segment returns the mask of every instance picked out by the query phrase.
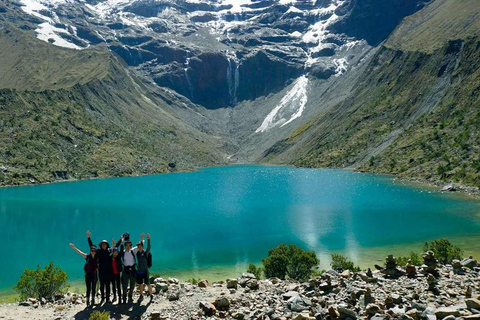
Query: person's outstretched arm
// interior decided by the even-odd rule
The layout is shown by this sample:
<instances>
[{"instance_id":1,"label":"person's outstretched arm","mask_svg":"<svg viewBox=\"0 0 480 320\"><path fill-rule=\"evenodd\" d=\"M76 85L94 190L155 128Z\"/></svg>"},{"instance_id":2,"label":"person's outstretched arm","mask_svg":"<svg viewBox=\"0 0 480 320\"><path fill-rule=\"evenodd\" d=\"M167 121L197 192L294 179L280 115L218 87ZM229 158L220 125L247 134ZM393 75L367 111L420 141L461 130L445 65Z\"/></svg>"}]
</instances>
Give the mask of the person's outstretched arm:
<instances>
[{"instance_id":1,"label":"person's outstretched arm","mask_svg":"<svg viewBox=\"0 0 480 320\"><path fill-rule=\"evenodd\" d=\"M144 243L145 232L144 234L143 232L140 236L141 238L141 242ZM132 247L132 251L136 254L138 250L137 246L136 245L133 249Z\"/></svg>"},{"instance_id":2,"label":"person's outstretched arm","mask_svg":"<svg viewBox=\"0 0 480 320\"><path fill-rule=\"evenodd\" d=\"M146 251L148 254L151 248L150 234L147 234L147 247Z\"/></svg>"},{"instance_id":3,"label":"person's outstretched arm","mask_svg":"<svg viewBox=\"0 0 480 320\"><path fill-rule=\"evenodd\" d=\"M116 242L116 246L119 247L120 247L124 239L123 240L123 236L121 236L119 240Z\"/></svg>"},{"instance_id":4,"label":"person's outstretched arm","mask_svg":"<svg viewBox=\"0 0 480 320\"><path fill-rule=\"evenodd\" d=\"M94 245L91 239L91 233L92 232L88 231L86 233L88 241L89 247L95 246Z\"/></svg>"},{"instance_id":5,"label":"person's outstretched arm","mask_svg":"<svg viewBox=\"0 0 480 320\"><path fill-rule=\"evenodd\" d=\"M124 250L123 237L124 236L122 236L119 243L116 245L119 247L117 247L119 250L119 255L123 257Z\"/></svg>"},{"instance_id":6,"label":"person's outstretched arm","mask_svg":"<svg viewBox=\"0 0 480 320\"><path fill-rule=\"evenodd\" d=\"M80 251L79 249L75 247L73 243L71 243L68 245L84 258L88 257L87 256L84 252Z\"/></svg>"}]
</instances>

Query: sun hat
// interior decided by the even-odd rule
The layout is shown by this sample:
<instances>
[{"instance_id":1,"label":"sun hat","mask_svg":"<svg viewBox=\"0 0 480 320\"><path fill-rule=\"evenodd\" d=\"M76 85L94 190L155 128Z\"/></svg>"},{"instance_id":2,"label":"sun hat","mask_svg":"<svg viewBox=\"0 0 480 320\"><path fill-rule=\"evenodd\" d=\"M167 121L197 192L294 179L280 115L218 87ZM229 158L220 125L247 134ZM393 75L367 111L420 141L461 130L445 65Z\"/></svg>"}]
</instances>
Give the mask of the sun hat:
<instances>
[{"instance_id":1,"label":"sun hat","mask_svg":"<svg viewBox=\"0 0 480 320\"><path fill-rule=\"evenodd\" d=\"M101 247L103 243L107 244L107 247L109 247L109 244L107 240L102 240L99 245L99 247Z\"/></svg>"}]
</instances>

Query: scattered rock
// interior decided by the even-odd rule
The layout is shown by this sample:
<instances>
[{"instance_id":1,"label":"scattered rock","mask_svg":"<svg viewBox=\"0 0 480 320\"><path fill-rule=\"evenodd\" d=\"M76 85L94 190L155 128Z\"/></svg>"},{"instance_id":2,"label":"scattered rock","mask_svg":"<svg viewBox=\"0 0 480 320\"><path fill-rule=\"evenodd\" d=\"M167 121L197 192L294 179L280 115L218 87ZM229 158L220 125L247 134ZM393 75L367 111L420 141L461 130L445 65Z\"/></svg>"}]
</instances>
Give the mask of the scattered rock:
<instances>
[{"instance_id":1,"label":"scattered rock","mask_svg":"<svg viewBox=\"0 0 480 320\"><path fill-rule=\"evenodd\" d=\"M175 292L171 292L167 295L167 299L170 301L174 301L179 300L180 296L180 295L179 291L173 291Z\"/></svg>"}]
</instances>

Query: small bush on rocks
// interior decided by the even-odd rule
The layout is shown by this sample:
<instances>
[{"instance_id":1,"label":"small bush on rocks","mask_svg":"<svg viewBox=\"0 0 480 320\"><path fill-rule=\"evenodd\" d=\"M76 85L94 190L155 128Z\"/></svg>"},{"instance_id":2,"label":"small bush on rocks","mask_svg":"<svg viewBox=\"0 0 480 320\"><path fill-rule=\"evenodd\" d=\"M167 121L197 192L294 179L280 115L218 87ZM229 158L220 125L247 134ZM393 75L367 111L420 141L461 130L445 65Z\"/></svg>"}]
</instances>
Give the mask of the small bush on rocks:
<instances>
[{"instance_id":1,"label":"small bush on rocks","mask_svg":"<svg viewBox=\"0 0 480 320\"><path fill-rule=\"evenodd\" d=\"M318 266L319 262L320 262L314 251L304 251L303 249L292 244L287 247L284 243L275 248L268 250L268 257L262 259L264 267L264 273L267 278L276 277L283 279L287 276L292 279L299 280L307 280L312 275L314 267Z\"/></svg>"},{"instance_id":2,"label":"small bush on rocks","mask_svg":"<svg viewBox=\"0 0 480 320\"><path fill-rule=\"evenodd\" d=\"M452 244L448 238L442 238L437 240L431 241L430 243L426 242L423 249L424 252L429 250L434 252L435 256L441 264L449 264L455 259L462 260L464 252L461 248Z\"/></svg>"},{"instance_id":3,"label":"small bush on rocks","mask_svg":"<svg viewBox=\"0 0 480 320\"><path fill-rule=\"evenodd\" d=\"M261 279L262 274L263 272L263 268L259 267L252 263L250 263L247 269L247 273L251 273L254 274L257 279Z\"/></svg>"},{"instance_id":4,"label":"small bush on rocks","mask_svg":"<svg viewBox=\"0 0 480 320\"><path fill-rule=\"evenodd\" d=\"M54 266L53 261L42 270L39 265L38 265L36 270L25 269L17 283L17 285L13 288L20 293L20 299L24 300L28 298L35 298L39 299L44 298L51 298L56 294L65 293L69 286L67 282L68 277L67 273L57 266Z\"/></svg>"},{"instance_id":5,"label":"small bush on rocks","mask_svg":"<svg viewBox=\"0 0 480 320\"><path fill-rule=\"evenodd\" d=\"M397 264L400 266L406 266L408 262L408 260L411 260L413 265L417 266L421 266L423 264L421 255L416 253L412 251L413 252L410 252L409 256L401 257L397 257Z\"/></svg>"},{"instance_id":6,"label":"small bush on rocks","mask_svg":"<svg viewBox=\"0 0 480 320\"><path fill-rule=\"evenodd\" d=\"M198 279L192 278L185 281L188 282L192 284L193 285L197 285L198 283L201 279L200 278Z\"/></svg>"},{"instance_id":7,"label":"small bush on rocks","mask_svg":"<svg viewBox=\"0 0 480 320\"><path fill-rule=\"evenodd\" d=\"M108 311L103 311L101 312L97 310L90 314L89 319L90 320L109 320L110 318L110 312Z\"/></svg>"},{"instance_id":8,"label":"small bush on rocks","mask_svg":"<svg viewBox=\"0 0 480 320\"><path fill-rule=\"evenodd\" d=\"M340 269L345 270L349 270L355 272L359 272L361 269L357 266L355 266L353 261L348 260L346 257L339 254L332 254L331 256L332 260L331 265L332 269L336 270Z\"/></svg>"}]
</instances>

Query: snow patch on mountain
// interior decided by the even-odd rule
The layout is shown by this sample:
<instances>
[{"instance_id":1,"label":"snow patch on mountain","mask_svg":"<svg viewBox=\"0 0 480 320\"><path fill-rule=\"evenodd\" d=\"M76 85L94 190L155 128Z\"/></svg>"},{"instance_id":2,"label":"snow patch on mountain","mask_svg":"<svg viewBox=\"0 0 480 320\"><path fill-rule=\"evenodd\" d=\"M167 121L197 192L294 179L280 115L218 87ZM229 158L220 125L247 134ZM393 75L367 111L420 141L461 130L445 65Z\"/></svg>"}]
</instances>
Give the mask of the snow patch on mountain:
<instances>
[{"instance_id":1,"label":"snow patch on mountain","mask_svg":"<svg viewBox=\"0 0 480 320\"><path fill-rule=\"evenodd\" d=\"M257 133L262 132L266 132L275 127L282 127L292 122L301 116L308 100L307 90L309 81L307 76L304 75L296 79L292 87L281 100L279 105L277 106L269 113L260 126L255 132Z\"/></svg>"},{"instance_id":2,"label":"snow patch on mountain","mask_svg":"<svg viewBox=\"0 0 480 320\"><path fill-rule=\"evenodd\" d=\"M334 59L333 62L336 68L335 72L336 72L335 76L337 77L343 75L347 70L348 66L348 62L345 58L341 58L339 59Z\"/></svg>"},{"instance_id":3,"label":"snow patch on mountain","mask_svg":"<svg viewBox=\"0 0 480 320\"><path fill-rule=\"evenodd\" d=\"M239 13L245 10L247 10L250 8L244 8L244 6L253 4L251 0L223 0L221 3L221 5L229 5L233 6L229 9L225 10L225 12L229 11L232 13Z\"/></svg>"},{"instance_id":4,"label":"snow patch on mountain","mask_svg":"<svg viewBox=\"0 0 480 320\"><path fill-rule=\"evenodd\" d=\"M70 34L66 30L52 26L48 21L39 25L37 29L35 30L37 34L37 38L44 41L49 42L57 46L63 47L80 50L80 49L84 49L68 41L60 36L59 33Z\"/></svg>"},{"instance_id":5,"label":"snow patch on mountain","mask_svg":"<svg viewBox=\"0 0 480 320\"><path fill-rule=\"evenodd\" d=\"M99 2L98 4L94 5L86 4L85 6L96 13L99 17L104 18L116 11L118 11L133 1L131 0L106 0L108 1Z\"/></svg>"}]
</instances>

